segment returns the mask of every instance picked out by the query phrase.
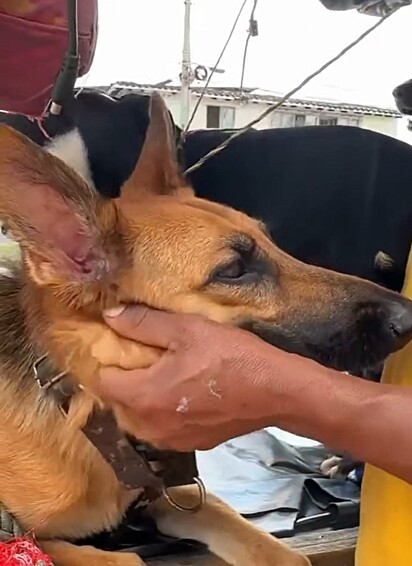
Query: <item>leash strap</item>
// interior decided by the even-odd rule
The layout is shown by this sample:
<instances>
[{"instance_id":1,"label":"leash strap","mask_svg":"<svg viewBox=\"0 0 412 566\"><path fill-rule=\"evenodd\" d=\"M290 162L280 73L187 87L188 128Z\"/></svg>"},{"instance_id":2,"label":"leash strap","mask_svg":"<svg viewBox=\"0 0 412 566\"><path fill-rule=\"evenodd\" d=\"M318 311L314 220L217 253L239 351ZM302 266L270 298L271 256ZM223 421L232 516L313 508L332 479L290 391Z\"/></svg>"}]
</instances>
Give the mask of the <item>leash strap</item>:
<instances>
[{"instance_id":1,"label":"leash strap","mask_svg":"<svg viewBox=\"0 0 412 566\"><path fill-rule=\"evenodd\" d=\"M48 140L52 140L52 138L44 127L43 122L45 115L43 115L39 117L34 117L26 115L26 116L31 122L36 123L37 126L44 137L44 138Z\"/></svg>"},{"instance_id":2,"label":"leash strap","mask_svg":"<svg viewBox=\"0 0 412 566\"><path fill-rule=\"evenodd\" d=\"M82 431L88 439L99 451L103 457L110 465L113 469L119 482L123 484L127 489L145 488L149 497L146 499L150 500L162 492L163 484L162 479L152 470L143 451L140 453L134 448L126 436L122 433L118 427L112 412L106 411L94 411Z\"/></svg>"}]
</instances>

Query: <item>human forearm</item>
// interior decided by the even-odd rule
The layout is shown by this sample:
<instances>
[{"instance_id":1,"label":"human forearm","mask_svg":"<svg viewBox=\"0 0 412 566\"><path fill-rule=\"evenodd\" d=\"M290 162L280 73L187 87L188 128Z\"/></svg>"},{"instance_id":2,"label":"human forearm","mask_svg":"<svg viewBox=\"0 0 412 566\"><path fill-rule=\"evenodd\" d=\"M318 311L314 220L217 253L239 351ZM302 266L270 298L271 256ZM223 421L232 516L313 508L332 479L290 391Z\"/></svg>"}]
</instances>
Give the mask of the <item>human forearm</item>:
<instances>
[{"instance_id":1,"label":"human forearm","mask_svg":"<svg viewBox=\"0 0 412 566\"><path fill-rule=\"evenodd\" d=\"M272 347L248 332L191 316L176 315L134 306L119 315L106 318L113 329L126 338L165 350L165 354L150 368L125 371L118 368L108 368L101 372L102 395L126 408L139 426L139 437L158 447L184 451L207 449L234 437L271 425L318 440L330 447L380 467L412 483L412 436L409 432L409 417L412 413L412 390L367 382L326 368L314 362Z\"/></svg>"},{"instance_id":2,"label":"human forearm","mask_svg":"<svg viewBox=\"0 0 412 566\"><path fill-rule=\"evenodd\" d=\"M267 386L262 388L262 407L268 407L270 395L273 400L273 416L265 415L264 425L275 425L294 433L316 439L328 446L340 451L349 453L352 457L372 464L412 484L412 436L409 432L412 409L412 393L409 389L374 383L327 369L311 361L300 359L296 356L285 354L282 375L270 373L270 359L266 365L267 374L264 380ZM272 367L279 367L279 352L275 351L270 354L276 358L276 364ZM279 384L279 379L283 380L284 385Z\"/></svg>"}]
</instances>

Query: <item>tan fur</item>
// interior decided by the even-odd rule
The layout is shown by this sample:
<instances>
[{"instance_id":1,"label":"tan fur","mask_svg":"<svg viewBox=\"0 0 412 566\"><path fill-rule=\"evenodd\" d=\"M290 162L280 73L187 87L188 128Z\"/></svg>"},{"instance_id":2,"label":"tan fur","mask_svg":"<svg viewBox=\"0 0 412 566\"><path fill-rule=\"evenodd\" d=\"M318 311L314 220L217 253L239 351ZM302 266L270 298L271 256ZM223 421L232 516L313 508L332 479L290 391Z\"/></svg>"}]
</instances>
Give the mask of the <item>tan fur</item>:
<instances>
[{"instance_id":1,"label":"tan fur","mask_svg":"<svg viewBox=\"0 0 412 566\"><path fill-rule=\"evenodd\" d=\"M90 546L84 546L80 547L70 543L61 541L43 541L42 546L47 553L52 556L55 562L59 566L144 566L145 563L135 555L117 552L108 552L102 551Z\"/></svg>"},{"instance_id":2,"label":"tan fur","mask_svg":"<svg viewBox=\"0 0 412 566\"><path fill-rule=\"evenodd\" d=\"M98 373L102 366L116 365L125 369L148 366L160 355L157 350L120 338L102 322L102 309L124 303L140 302L170 311L202 314L214 320L235 324L246 318L292 324L307 320L340 317L339 299L350 300L353 295L370 292L367 283L302 264L279 250L266 236L258 222L234 210L195 198L180 176L173 154L170 126L165 107L156 96L152 101L150 126L138 165L118 201L104 202L68 167L7 127L0 128L0 213L22 248L23 267L0 277L0 469L0 501L44 543L45 550L62 566L137 566L143 562L135 556L103 552L87 547L77 547L66 542L117 526L136 494L125 491L117 482L112 470L79 431L96 403L100 404ZM162 531L180 537L192 537L203 542L229 564L239 566L307 566L308 560L256 528L210 494L205 507L195 514L178 513L160 499L149 509ZM261 256L270 261L272 282L241 288L207 284L210 273L234 254L227 242L238 233L253 238ZM73 403L66 419L34 383L31 366L37 355L46 351L55 366L70 373L86 388ZM118 426L139 437L139 425L124 408L114 405ZM186 505L197 497L192 487L174 489L174 497ZM26 201L30 190L31 209Z\"/></svg>"},{"instance_id":3,"label":"tan fur","mask_svg":"<svg viewBox=\"0 0 412 566\"><path fill-rule=\"evenodd\" d=\"M226 504L213 495L208 494L207 502L196 515L185 514L170 508L167 502L161 499L154 503L149 510L150 514L154 517L158 526L162 532L180 538L186 537L201 541L207 545L211 552L225 560L229 564L244 566L266 564L292 566L303 566L309 563L304 558L294 552L285 544L259 529L252 527L248 521L240 516ZM182 506L194 507L198 499L198 492L195 486L184 486L169 490L173 500L179 502Z\"/></svg>"}]
</instances>

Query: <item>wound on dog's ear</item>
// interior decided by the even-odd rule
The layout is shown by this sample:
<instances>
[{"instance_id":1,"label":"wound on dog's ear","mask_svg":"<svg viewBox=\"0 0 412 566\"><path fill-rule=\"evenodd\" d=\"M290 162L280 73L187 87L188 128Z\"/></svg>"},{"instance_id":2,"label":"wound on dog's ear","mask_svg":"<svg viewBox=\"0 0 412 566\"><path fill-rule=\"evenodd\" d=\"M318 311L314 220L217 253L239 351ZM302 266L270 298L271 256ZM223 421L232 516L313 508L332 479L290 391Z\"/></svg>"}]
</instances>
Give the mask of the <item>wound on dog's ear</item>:
<instances>
[{"instance_id":1,"label":"wound on dog's ear","mask_svg":"<svg viewBox=\"0 0 412 566\"><path fill-rule=\"evenodd\" d=\"M152 93L149 109L149 124L142 150L135 169L128 181L123 185L120 199L130 201L135 200L147 193L153 193L159 195L167 195L175 193L179 189L185 188L186 184L179 170L174 139L173 127L167 107L158 93Z\"/></svg>"},{"instance_id":2,"label":"wound on dog's ear","mask_svg":"<svg viewBox=\"0 0 412 566\"><path fill-rule=\"evenodd\" d=\"M104 269L104 252L98 244L98 217L104 203L74 172L58 159L44 151L22 135L6 126L0 126L0 218L6 222L11 234L22 246L23 254L39 282L45 277L55 278L57 273L72 279L89 277Z\"/></svg>"}]
</instances>

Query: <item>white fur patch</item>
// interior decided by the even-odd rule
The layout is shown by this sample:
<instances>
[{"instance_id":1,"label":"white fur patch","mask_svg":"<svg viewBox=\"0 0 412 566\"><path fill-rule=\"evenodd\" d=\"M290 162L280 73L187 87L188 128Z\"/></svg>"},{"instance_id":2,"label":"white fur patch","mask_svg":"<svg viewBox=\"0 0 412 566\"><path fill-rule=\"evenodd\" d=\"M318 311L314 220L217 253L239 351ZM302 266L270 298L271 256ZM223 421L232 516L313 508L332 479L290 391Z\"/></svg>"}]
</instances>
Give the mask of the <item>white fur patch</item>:
<instances>
[{"instance_id":1,"label":"white fur patch","mask_svg":"<svg viewBox=\"0 0 412 566\"><path fill-rule=\"evenodd\" d=\"M93 184L89 163L87 148L78 129L75 129L63 135L57 136L48 144L44 147L48 152L59 158L69 166L91 186L94 187L94 182Z\"/></svg>"},{"instance_id":2,"label":"white fur patch","mask_svg":"<svg viewBox=\"0 0 412 566\"><path fill-rule=\"evenodd\" d=\"M386 253L382 251L379 251L376 255L374 261L375 268L382 270L389 270L394 267L394 263L395 263L392 257L391 257Z\"/></svg>"}]
</instances>

